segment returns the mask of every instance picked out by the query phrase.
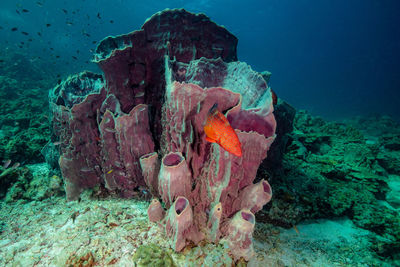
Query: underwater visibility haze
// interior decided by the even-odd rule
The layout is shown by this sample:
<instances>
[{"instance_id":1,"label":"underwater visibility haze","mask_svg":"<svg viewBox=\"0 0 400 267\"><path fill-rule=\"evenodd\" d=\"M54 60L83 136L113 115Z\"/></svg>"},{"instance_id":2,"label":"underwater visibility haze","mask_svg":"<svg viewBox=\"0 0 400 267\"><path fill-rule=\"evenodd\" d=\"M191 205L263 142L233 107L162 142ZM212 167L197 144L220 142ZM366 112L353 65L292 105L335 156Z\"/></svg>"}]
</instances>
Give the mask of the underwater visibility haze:
<instances>
[{"instance_id":1,"label":"underwater visibility haze","mask_svg":"<svg viewBox=\"0 0 400 267\"><path fill-rule=\"evenodd\" d=\"M0 7L0 266L400 266L400 37L399 18L400 2L364 0L336 1L322 0L212 1L40 0L2 0Z\"/></svg>"}]
</instances>

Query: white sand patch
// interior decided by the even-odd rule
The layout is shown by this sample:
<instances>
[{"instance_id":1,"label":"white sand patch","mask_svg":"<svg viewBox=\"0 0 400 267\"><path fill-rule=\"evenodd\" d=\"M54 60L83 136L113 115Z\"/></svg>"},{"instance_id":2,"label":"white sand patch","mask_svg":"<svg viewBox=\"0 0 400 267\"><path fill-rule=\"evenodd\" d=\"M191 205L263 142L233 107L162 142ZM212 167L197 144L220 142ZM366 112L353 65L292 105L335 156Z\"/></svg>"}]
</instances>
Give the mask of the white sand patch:
<instances>
[{"instance_id":1,"label":"white sand patch","mask_svg":"<svg viewBox=\"0 0 400 267\"><path fill-rule=\"evenodd\" d=\"M358 228L348 219L339 219L334 221L330 220L317 220L297 225L296 228L286 229L273 227L264 225L260 225L257 230L255 245L259 255L264 254L264 259L260 258L255 262L250 262L252 266L368 266L372 257L371 253L367 248L369 231Z\"/></svg>"}]
</instances>

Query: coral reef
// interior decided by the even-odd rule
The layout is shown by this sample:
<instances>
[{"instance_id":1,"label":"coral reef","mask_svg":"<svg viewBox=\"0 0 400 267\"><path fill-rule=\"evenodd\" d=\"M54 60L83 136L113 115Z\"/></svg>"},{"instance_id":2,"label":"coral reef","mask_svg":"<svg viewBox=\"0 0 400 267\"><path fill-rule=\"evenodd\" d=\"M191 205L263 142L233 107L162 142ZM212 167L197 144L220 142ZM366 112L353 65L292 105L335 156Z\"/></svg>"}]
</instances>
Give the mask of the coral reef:
<instances>
[{"instance_id":1,"label":"coral reef","mask_svg":"<svg viewBox=\"0 0 400 267\"><path fill-rule=\"evenodd\" d=\"M0 164L11 159L12 165L18 162L22 165L43 162L43 158L40 153L43 146L49 141L50 133L50 127L48 115L48 90L53 87L57 80L56 74L53 73L54 69L48 68L48 65L42 65L36 61L30 59L31 55L26 55L21 51L17 52L10 48L1 47L0 52L0 159Z\"/></svg>"},{"instance_id":2,"label":"coral reef","mask_svg":"<svg viewBox=\"0 0 400 267\"><path fill-rule=\"evenodd\" d=\"M137 31L103 40L96 49L95 60L104 72L104 76L84 71L60 81L50 94L51 123L54 129L50 135L46 92L60 78L48 72L48 65L39 66L28 56L0 50L0 199L0 265L42 266L145 265L159 263L163 266L246 266L262 266L399 265L400 235L400 125L388 116L371 115L349 119L343 122L330 122L295 109L281 99L272 107L268 83L272 74L266 71L261 73L263 79L246 64L237 62L236 49L237 39L224 28L216 25L203 15L195 15L178 9L155 14ZM236 131L243 145L243 157L239 158L204 140L203 125L208 109L216 103ZM151 203L115 198L107 198L110 194L125 197L154 197ZM65 202L62 177L66 185L67 198L81 201ZM268 204L272 194L270 183L274 190L274 200ZM44 158L51 167L41 163Z\"/></svg>"},{"instance_id":3,"label":"coral reef","mask_svg":"<svg viewBox=\"0 0 400 267\"><path fill-rule=\"evenodd\" d=\"M360 123L361 119L346 122L352 125L335 122L327 122L318 117L314 117L303 111L298 111L295 118L293 132L288 134L288 141L284 151L282 164L268 169L263 165L258 172L263 177L267 172L274 178L269 181L276 191L274 201L267 205L265 210L261 214L257 214L257 219L286 227L291 227L306 219L347 216L359 227L370 230L376 234L373 238L377 244L370 248L374 250L382 257L394 257L393 250L400 247L400 221L399 212L396 206L397 201L395 176L392 168L383 163L381 154L389 158L391 154L396 152L391 144L395 143L396 139L393 134L400 128L395 123L373 118ZM384 144L390 144L390 153ZM388 140L381 136L391 136ZM356 127L364 130L361 133ZM366 123L369 127L362 127ZM394 158L388 161L398 160ZM386 130L386 134L381 133Z\"/></svg>"},{"instance_id":4,"label":"coral reef","mask_svg":"<svg viewBox=\"0 0 400 267\"><path fill-rule=\"evenodd\" d=\"M34 163L43 162L40 152L43 146L48 142L50 134L49 125L47 116L42 108L47 106L46 101L46 94L42 88L31 88L32 85L25 84L6 76L0 76L0 162L11 160L14 162L27 163Z\"/></svg>"}]
</instances>

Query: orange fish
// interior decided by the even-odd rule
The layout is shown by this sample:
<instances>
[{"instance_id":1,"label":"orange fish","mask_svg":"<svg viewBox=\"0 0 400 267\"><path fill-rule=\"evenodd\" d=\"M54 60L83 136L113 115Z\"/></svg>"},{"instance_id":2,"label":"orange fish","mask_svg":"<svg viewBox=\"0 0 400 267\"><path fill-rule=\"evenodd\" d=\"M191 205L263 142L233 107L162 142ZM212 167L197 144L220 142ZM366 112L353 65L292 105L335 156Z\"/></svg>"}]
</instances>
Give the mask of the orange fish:
<instances>
[{"instance_id":1,"label":"orange fish","mask_svg":"<svg viewBox=\"0 0 400 267\"><path fill-rule=\"evenodd\" d=\"M236 133L229 123L226 117L222 113L217 110L217 104L214 104L212 108L209 111L204 127L204 131L206 135L206 140L209 142L216 143L218 144L227 151L239 157L242 156L241 144Z\"/></svg>"}]
</instances>

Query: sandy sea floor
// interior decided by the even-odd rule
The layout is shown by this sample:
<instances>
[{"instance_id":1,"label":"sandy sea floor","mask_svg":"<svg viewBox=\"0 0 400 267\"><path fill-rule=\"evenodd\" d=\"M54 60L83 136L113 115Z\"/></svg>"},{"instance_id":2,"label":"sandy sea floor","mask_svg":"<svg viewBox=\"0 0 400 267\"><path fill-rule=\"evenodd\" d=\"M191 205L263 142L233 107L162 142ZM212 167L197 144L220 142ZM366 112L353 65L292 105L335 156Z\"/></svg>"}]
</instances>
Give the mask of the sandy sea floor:
<instances>
[{"instance_id":1,"label":"sandy sea floor","mask_svg":"<svg viewBox=\"0 0 400 267\"><path fill-rule=\"evenodd\" d=\"M2 202L0 219L2 230L0 237L0 266L134 266L132 257L139 246L154 243L168 250L177 266L223 266L231 266L229 260L224 258L227 254L223 245L204 244L200 246L186 249L181 253L173 253L162 228L156 224L147 222L147 210L148 202L144 201L115 199L93 200L84 196L81 201L67 202L64 197L56 197L42 201L6 203ZM371 266L372 255L368 250L368 231L355 227L350 220L343 218L335 221L321 220L300 224L291 229L285 229L258 222L254 235L255 255L247 266Z\"/></svg>"}]
</instances>

